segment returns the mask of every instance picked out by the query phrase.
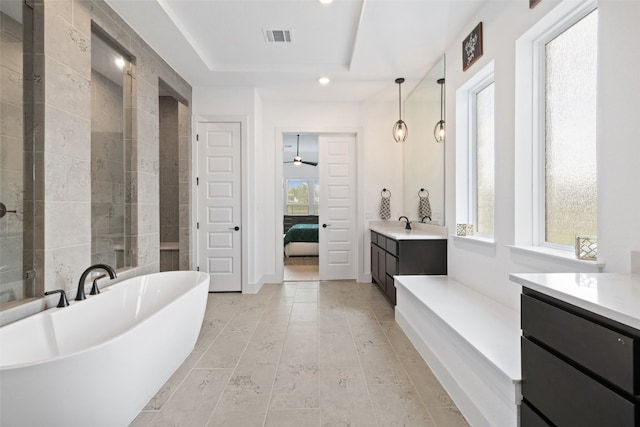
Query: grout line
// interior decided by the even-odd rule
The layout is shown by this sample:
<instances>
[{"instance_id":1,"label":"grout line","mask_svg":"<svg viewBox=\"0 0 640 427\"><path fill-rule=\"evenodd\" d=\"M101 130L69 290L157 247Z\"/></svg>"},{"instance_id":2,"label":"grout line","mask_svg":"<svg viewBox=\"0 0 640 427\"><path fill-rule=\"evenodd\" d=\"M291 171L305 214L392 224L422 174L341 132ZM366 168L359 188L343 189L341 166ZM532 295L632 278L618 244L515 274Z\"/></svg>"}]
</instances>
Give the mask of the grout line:
<instances>
[{"instance_id":1,"label":"grout line","mask_svg":"<svg viewBox=\"0 0 640 427\"><path fill-rule=\"evenodd\" d=\"M282 354L286 343L286 339L289 329L291 318L291 314L295 300L295 295L294 293L292 307L289 313L287 324L280 352L276 366L276 370L273 379L267 403L267 408L265 412L263 423L263 427L265 426L270 411L270 407L273 397L273 393L278 375L282 358ZM296 294L298 289L297 284L296 285ZM274 298L272 295L272 299Z\"/></svg>"},{"instance_id":2,"label":"grout line","mask_svg":"<svg viewBox=\"0 0 640 427\"><path fill-rule=\"evenodd\" d=\"M398 353L389 336L385 330L382 326L381 322L377 314L373 311L375 317L385 337L389 343L392 350L402 369L406 375L409 380L412 387L416 394L419 398L424 408L433 421L435 426L437 427L438 424L435 419L429 408L426 404L425 400L418 390L414 382L406 368L402 360L398 355ZM393 309L395 314L395 305ZM414 345L411 343L412 347ZM394 320L395 322L395 315Z\"/></svg>"},{"instance_id":3,"label":"grout line","mask_svg":"<svg viewBox=\"0 0 640 427\"><path fill-rule=\"evenodd\" d=\"M174 396L194 370L199 369L205 369L203 368L196 368L197 365L221 334L233 317L232 315L215 337L207 347L202 351L201 355L197 358L192 367L184 376L167 399L156 412L156 414L150 421L150 426L156 420L166 405L171 401ZM206 306L205 308L205 316L206 314ZM208 295L208 298L213 296ZM202 325L201 328L202 331Z\"/></svg>"},{"instance_id":4,"label":"grout line","mask_svg":"<svg viewBox=\"0 0 640 427\"><path fill-rule=\"evenodd\" d=\"M349 317L345 314L346 320L356 353L360 370L365 387L366 387L367 395L371 409L371 413L372 413L378 427L380 426L380 422L376 413L374 409L369 386L366 379L366 375L363 368L362 361L358 352L357 346ZM356 288L361 297L364 297L364 295L360 288ZM341 294L340 300L344 307L342 292ZM372 312L369 301L367 305Z\"/></svg>"},{"instance_id":5,"label":"grout line","mask_svg":"<svg viewBox=\"0 0 640 427\"><path fill-rule=\"evenodd\" d=\"M259 319L256 325L251 332L251 334L235 365L232 369L231 373L228 379L226 384L223 389L205 425L209 425L210 422L214 414L226 392L229 390L229 385L239 364L246 352L249 345L255 334L258 327L264 316L264 313L266 309L266 303L263 309ZM238 315L238 308L227 323L216 338L217 339L227 327L232 320ZM270 301L273 296L266 302ZM214 340L211 345L213 345Z\"/></svg>"}]
</instances>

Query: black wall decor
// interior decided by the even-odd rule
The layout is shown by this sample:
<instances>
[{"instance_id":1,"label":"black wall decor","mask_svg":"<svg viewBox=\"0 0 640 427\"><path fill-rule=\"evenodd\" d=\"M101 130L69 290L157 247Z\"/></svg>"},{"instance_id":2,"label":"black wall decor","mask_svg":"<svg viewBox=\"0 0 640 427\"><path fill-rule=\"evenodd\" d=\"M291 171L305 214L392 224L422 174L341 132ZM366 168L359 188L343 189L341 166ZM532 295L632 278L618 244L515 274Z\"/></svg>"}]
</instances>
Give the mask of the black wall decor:
<instances>
[{"instance_id":1,"label":"black wall decor","mask_svg":"<svg viewBox=\"0 0 640 427\"><path fill-rule=\"evenodd\" d=\"M463 71L465 71L481 57L483 53L483 47L482 22L480 22L465 39L462 44L462 57Z\"/></svg>"}]
</instances>

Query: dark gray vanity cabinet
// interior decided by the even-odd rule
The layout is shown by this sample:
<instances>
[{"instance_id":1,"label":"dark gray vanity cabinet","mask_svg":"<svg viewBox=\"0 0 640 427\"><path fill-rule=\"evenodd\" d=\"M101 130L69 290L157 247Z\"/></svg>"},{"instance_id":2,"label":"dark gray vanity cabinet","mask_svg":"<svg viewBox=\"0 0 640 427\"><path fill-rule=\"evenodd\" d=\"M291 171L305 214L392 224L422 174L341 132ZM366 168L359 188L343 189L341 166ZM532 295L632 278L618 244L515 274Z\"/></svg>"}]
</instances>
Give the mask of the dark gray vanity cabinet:
<instances>
[{"instance_id":1,"label":"dark gray vanity cabinet","mask_svg":"<svg viewBox=\"0 0 640 427\"><path fill-rule=\"evenodd\" d=\"M522 386L521 427L546 425L565 426L640 426L640 360L639 353L640 331L628 326L525 287L521 298L522 354Z\"/></svg>"},{"instance_id":2,"label":"dark gray vanity cabinet","mask_svg":"<svg viewBox=\"0 0 640 427\"><path fill-rule=\"evenodd\" d=\"M397 240L371 230L371 268L373 281L392 304L396 304L396 293L393 276L398 275L447 275L447 239L425 239Z\"/></svg>"}]
</instances>

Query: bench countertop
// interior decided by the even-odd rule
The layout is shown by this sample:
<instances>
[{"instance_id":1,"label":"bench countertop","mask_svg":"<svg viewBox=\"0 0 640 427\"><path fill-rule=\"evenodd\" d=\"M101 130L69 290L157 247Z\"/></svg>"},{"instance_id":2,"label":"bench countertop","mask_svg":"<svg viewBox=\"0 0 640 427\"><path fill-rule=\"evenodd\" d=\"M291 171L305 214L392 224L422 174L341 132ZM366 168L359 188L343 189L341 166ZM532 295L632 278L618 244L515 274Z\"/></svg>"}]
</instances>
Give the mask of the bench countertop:
<instances>
[{"instance_id":1,"label":"bench countertop","mask_svg":"<svg viewBox=\"0 0 640 427\"><path fill-rule=\"evenodd\" d=\"M446 276L394 276L396 287L400 293L404 289L412 294L494 365L515 382L521 381L520 344L520 317L517 311L498 302L485 295Z\"/></svg>"}]
</instances>

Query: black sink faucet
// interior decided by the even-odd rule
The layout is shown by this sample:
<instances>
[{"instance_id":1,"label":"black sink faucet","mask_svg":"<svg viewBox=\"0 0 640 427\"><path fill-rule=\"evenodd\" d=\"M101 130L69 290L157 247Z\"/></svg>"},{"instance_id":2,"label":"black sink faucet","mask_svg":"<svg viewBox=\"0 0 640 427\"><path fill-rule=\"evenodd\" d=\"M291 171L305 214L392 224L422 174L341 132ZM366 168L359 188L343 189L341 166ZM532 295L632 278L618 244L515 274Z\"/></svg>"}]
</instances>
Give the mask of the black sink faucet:
<instances>
[{"instance_id":1,"label":"black sink faucet","mask_svg":"<svg viewBox=\"0 0 640 427\"><path fill-rule=\"evenodd\" d=\"M106 264L96 264L87 268L82 274L79 281L77 293L75 299L76 301L80 301L86 299L85 292L85 282L90 272L97 269L101 269L105 271L109 274L110 279L115 279L117 276L114 269L110 266Z\"/></svg>"},{"instance_id":2,"label":"black sink faucet","mask_svg":"<svg viewBox=\"0 0 640 427\"><path fill-rule=\"evenodd\" d=\"M398 220L399 221L400 221L404 218L406 221L405 229L408 230L412 230L410 220L405 216L400 216Z\"/></svg>"}]
</instances>

